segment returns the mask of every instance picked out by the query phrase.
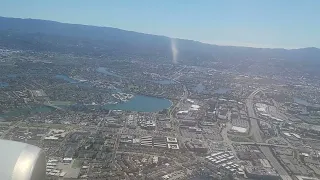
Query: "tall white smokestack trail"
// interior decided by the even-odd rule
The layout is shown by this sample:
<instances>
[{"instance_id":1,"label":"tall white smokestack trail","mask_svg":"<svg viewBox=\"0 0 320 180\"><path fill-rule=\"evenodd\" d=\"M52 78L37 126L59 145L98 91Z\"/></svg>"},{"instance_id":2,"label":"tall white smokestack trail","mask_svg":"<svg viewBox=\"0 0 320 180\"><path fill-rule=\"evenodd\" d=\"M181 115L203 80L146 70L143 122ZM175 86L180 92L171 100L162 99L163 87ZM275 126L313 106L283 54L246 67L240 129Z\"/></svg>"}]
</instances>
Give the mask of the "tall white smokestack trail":
<instances>
[{"instance_id":1,"label":"tall white smokestack trail","mask_svg":"<svg viewBox=\"0 0 320 180\"><path fill-rule=\"evenodd\" d=\"M173 59L173 63L175 64L179 63L177 62L178 50L176 44L176 40L172 38L171 39L171 47Z\"/></svg>"}]
</instances>

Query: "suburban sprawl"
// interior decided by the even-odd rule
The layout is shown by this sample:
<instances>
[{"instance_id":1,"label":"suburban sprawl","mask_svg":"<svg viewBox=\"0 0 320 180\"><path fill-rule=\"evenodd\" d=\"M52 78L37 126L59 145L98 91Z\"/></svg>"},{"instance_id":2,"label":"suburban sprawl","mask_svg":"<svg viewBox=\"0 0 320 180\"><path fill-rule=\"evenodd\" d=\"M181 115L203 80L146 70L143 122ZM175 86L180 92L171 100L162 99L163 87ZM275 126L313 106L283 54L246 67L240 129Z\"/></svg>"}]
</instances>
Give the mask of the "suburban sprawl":
<instances>
[{"instance_id":1,"label":"suburban sprawl","mask_svg":"<svg viewBox=\"0 0 320 180\"><path fill-rule=\"evenodd\" d=\"M224 56L218 53L203 54L185 50L190 46L182 46L183 42L170 43L169 53L162 53L161 48L151 51L118 52L117 48L104 50L101 43L89 44L99 52L80 49L90 46L83 41L68 40L72 45L65 45L72 50L54 49L37 50L26 45L0 45L0 137L4 139L23 142L41 147L47 156L46 175L48 180L72 179L149 180L245 179L296 180L319 180L320 176L320 75L303 69L275 56L259 58L258 55L247 57L242 54L238 58L231 54ZM170 51L179 47L183 49L177 54ZM53 39L50 43L65 41ZM39 42L49 37L43 35ZM9 37L3 35L3 43ZM73 51L77 47L79 52Z\"/></svg>"}]
</instances>

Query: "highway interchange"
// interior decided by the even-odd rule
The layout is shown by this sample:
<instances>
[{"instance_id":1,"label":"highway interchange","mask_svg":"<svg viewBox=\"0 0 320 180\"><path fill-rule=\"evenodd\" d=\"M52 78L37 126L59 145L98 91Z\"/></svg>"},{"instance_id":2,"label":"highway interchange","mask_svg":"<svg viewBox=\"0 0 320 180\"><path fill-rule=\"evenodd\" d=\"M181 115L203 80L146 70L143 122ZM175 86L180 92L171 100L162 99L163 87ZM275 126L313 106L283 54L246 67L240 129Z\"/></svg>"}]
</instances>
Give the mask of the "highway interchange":
<instances>
[{"instance_id":1,"label":"highway interchange","mask_svg":"<svg viewBox=\"0 0 320 180\"><path fill-rule=\"evenodd\" d=\"M253 100L256 95L266 89L267 88L258 88L258 89L254 91L250 94L246 100L246 106L251 125L249 134L254 138L255 142L231 142L227 135L227 130L231 127L226 126L222 131L222 134L225 142L226 142L231 148L233 143L237 144L250 145L258 145L262 153L264 154L271 164L277 171L283 180L292 180L288 173L282 166L271 151L270 147L276 145L269 144L264 142L262 137L261 135L261 131L258 123L258 118L255 113ZM173 120L174 128L179 139L181 139L181 135L179 132L179 124L177 120L173 115L174 110L179 107L180 103L187 99L188 95L188 91L184 85L184 91L183 95L178 102L172 109L170 113L170 118ZM289 147L287 146L280 146L283 147ZM231 150L234 151L233 147Z\"/></svg>"},{"instance_id":2,"label":"highway interchange","mask_svg":"<svg viewBox=\"0 0 320 180\"><path fill-rule=\"evenodd\" d=\"M259 88L250 94L246 102L247 109L250 120L251 126L250 130L250 134L254 137L255 141L259 143L263 142L263 140L261 136L261 133L260 128L258 124L257 117L254 110L254 106L253 99L255 95L264 90L265 89ZM273 154L268 146L259 146L262 153L264 154L271 164L277 171L283 180L292 180L288 173L282 166Z\"/></svg>"}]
</instances>

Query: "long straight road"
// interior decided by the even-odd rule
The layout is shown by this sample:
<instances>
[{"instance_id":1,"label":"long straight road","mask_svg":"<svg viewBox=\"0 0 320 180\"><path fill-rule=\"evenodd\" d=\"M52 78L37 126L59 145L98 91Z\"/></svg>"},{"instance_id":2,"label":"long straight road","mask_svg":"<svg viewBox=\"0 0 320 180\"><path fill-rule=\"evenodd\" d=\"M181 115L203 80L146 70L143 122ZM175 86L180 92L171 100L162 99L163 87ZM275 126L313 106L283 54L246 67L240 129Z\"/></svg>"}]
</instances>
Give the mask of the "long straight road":
<instances>
[{"instance_id":1,"label":"long straight road","mask_svg":"<svg viewBox=\"0 0 320 180\"><path fill-rule=\"evenodd\" d=\"M264 141L263 140L260 133L260 128L258 124L256 115L254 109L253 99L255 95L262 91L264 89L259 88L250 94L246 101L247 111L248 111L248 115L250 119L251 126L250 131L250 136L251 134L254 138L256 142L262 143ZM273 167L279 174L283 180L292 180L292 179L287 172L282 166L279 162L276 157L275 158L269 147L264 146L260 146L260 149L261 151L266 157L269 161Z\"/></svg>"},{"instance_id":2,"label":"long straight road","mask_svg":"<svg viewBox=\"0 0 320 180\"><path fill-rule=\"evenodd\" d=\"M186 85L185 85L178 81L178 79L182 76L179 76L177 77L173 79L171 79L177 83L180 83L183 87L183 93L180 99L175 106L171 108L169 116L170 116L170 120L177 138L179 139L179 143L180 147L185 147L184 142L182 139L181 132L180 134L179 127L179 123L175 116L174 118L175 109L179 107L181 103L188 98L189 93L187 88ZM187 67L186 66L179 71L180 72Z\"/></svg>"},{"instance_id":3,"label":"long straight road","mask_svg":"<svg viewBox=\"0 0 320 180\"><path fill-rule=\"evenodd\" d=\"M263 140L260 133L260 129L257 121L256 116L254 109L253 99L255 95L259 93L259 92L263 90L259 88L250 94L246 101L246 103L248 114L250 120L251 126L250 131L250 135L253 136L256 142L263 142Z\"/></svg>"},{"instance_id":4,"label":"long straight road","mask_svg":"<svg viewBox=\"0 0 320 180\"><path fill-rule=\"evenodd\" d=\"M183 85L183 87L184 91L182 96L175 106L171 109L170 114L170 118L175 132L176 136L179 140L179 143L180 147L185 147L184 142L182 139L182 138L179 128L179 123L178 118L177 120L175 116L174 118L175 109L178 108L179 108L180 104L181 103L185 100L187 99L188 95L188 91L185 85Z\"/></svg>"}]
</instances>

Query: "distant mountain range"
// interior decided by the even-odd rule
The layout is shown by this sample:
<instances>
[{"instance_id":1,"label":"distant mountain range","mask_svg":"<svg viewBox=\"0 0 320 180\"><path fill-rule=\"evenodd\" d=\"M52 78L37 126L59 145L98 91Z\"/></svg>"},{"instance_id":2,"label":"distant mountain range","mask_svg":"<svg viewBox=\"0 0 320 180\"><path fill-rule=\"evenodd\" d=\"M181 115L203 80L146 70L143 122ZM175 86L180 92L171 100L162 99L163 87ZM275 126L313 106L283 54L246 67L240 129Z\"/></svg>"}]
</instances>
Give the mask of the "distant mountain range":
<instances>
[{"instance_id":1,"label":"distant mountain range","mask_svg":"<svg viewBox=\"0 0 320 180\"><path fill-rule=\"evenodd\" d=\"M62 23L44 20L11 18L0 17L0 47L16 49L40 51L47 51L67 53L76 53L90 55L107 56L109 55L114 57L118 56L123 58L134 57L141 57L145 59L170 61L172 60L171 39L167 37L122 30L117 28L90 26L84 25ZM265 60L276 59L305 62L320 62L320 49L314 48L306 48L289 50L285 49L252 48L246 47L224 46L213 45L201 43L196 41L177 39L176 42L179 53L178 58L179 62L212 61L220 60L231 61L248 59L257 60Z\"/></svg>"}]
</instances>

